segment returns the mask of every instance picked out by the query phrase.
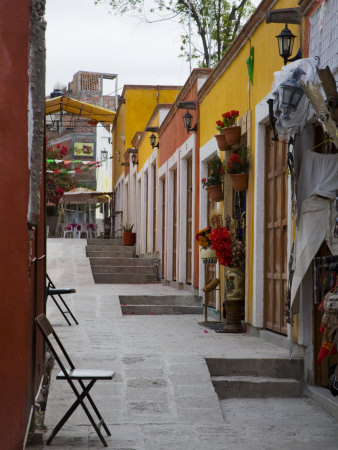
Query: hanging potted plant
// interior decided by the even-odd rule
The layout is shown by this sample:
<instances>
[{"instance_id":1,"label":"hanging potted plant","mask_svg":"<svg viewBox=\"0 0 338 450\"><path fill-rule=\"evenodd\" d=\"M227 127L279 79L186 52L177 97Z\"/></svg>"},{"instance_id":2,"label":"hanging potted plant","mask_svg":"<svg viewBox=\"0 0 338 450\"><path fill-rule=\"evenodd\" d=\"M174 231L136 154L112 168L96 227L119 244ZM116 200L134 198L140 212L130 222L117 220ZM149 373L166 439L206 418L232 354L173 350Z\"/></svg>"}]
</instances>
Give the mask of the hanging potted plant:
<instances>
[{"instance_id":1,"label":"hanging potted plant","mask_svg":"<svg viewBox=\"0 0 338 450\"><path fill-rule=\"evenodd\" d=\"M215 202L223 201L223 193L222 188L223 178L225 171L223 164L219 156L216 156L209 160L207 164L210 171L210 175L206 178L201 178L202 187L206 189L208 192L210 199Z\"/></svg>"},{"instance_id":2,"label":"hanging potted plant","mask_svg":"<svg viewBox=\"0 0 338 450\"><path fill-rule=\"evenodd\" d=\"M247 190L248 184L248 171L249 165L247 157L247 147L242 147L232 154L227 164L226 169L227 173L230 175L232 186L235 191L242 191Z\"/></svg>"},{"instance_id":3,"label":"hanging potted plant","mask_svg":"<svg viewBox=\"0 0 338 450\"><path fill-rule=\"evenodd\" d=\"M126 224L122 226L123 234L123 245L127 246L131 246L135 245L136 239L136 233L133 233L132 230L134 225L128 224Z\"/></svg>"},{"instance_id":4,"label":"hanging potted plant","mask_svg":"<svg viewBox=\"0 0 338 450\"><path fill-rule=\"evenodd\" d=\"M228 145L225 136L222 131L225 125L223 121L221 120L217 120L216 123L216 129L217 129L219 133L215 135L215 136L219 150L221 151L225 151L232 148Z\"/></svg>"},{"instance_id":5,"label":"hanging potted plant","mask_svg":"<svg viewBox=\"0 0 338 450\"><path fill-rule=\"evenodd\" d=\"M241 127L235 125L237 119L239 115L239 111L235 110L232 110L223 114L222 114L224 126L222 129L222 131L224 135L228 145L229 146L240 143L241 131Z\"/></svg>"}]
</instances>

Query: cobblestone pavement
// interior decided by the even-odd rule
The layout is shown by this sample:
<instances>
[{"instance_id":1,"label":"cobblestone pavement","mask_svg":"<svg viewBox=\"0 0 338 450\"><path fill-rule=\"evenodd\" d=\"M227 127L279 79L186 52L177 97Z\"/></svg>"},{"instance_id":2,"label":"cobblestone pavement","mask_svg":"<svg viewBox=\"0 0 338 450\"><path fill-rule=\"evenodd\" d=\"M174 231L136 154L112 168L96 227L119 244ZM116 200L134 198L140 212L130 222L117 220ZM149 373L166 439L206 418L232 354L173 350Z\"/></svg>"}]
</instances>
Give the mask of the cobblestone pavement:
<instances>
[{"instance_id":1,"label":"cobblestone pavement","mask_svg":"<svg viewBox=\"0 0 338 450\"><path fill-rule=\"evenodd\" d=\"M48 300L47 315L78 367L113 369L116 373L114 380L97 383L93 389L93 395L112 433L112 437L107 437L108 447L117 450L261 450L338 449L338 424L327 412L308 398L276 399L232 399L219 401L211 383L205 357L231 357L235 358L266 357L280 358L288 355L288 351L259 338L240 334L234 335L219 334L198 324L204 317L197 315L161 316L122 316L119 301L119 294L182 294L182 292L159 284L147 285L94 285L89 263L85 255L85 239L48 239L48 272L57 287L74 287L77 293L66 297L79 322L78 326L68 326L51 300ZM57 450L84 449L102 449L101 443L83 411L79 407L48 448ZM65 382L54 380L58 369L54 366L45 417L46 437L75 398Z\"/></svg>"}]
</instances>

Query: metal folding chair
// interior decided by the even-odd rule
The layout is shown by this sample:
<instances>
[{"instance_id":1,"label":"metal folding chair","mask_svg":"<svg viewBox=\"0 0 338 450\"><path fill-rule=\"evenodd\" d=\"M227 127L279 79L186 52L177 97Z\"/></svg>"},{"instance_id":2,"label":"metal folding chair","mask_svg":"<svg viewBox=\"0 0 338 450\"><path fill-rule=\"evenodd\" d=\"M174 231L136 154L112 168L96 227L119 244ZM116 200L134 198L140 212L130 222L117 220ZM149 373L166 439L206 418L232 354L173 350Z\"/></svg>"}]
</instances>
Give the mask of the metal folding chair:
<instances>
[{"instance_id":1,"label":"metal folding chair","mask_svg":"<svg viewBox=\"0 0 338 450\"><path fill-rule=\"evenodd\" d=\"M67 322L70 327L71 323L66 314L69 314L73 320L76 325L78 322L64 299L63 300L62 294L66 294L75 293L76 291L75 289L57 288L56 287L48 275L46 273L47 289L47 297L51 296L55 304ZM65 309L64 311L59 303L60 301L63 305Z\"/></svg>"},{"instance_id":2,"label":"metal folding chair","mask_svg":"<svg viewBox=\"0 0 338 450\"><path fill-rule=\"evenodd\" d=\"M71 387L76 397L76 401L72 405L53 430L47 442L49 446L54 438L79 405L81 405L91 423L100 439L104 447L108 446L100 430L101 425L109 437L111 434L104 420L89 393L89 392L97 380L111 380L114 376L115 372L111 370L83 369L76 369L69 356L52 326L44 314L40 314L35 320L38 327L42 333L45 340L50 350L55 358L61 369L56 378L59 380L66 380ZM96 424L93 416L84 402L87 399L100 422ZM52 335L57 345L54 346L50 339L50 335ZM63 362L65 360L70 368L66 368ZM75 384L77 380L81 389L78 389ZM60 353L56 350L57 347L62 352ZM87 386L83 381L88 381Z\"/></svg>"}]
</instances>

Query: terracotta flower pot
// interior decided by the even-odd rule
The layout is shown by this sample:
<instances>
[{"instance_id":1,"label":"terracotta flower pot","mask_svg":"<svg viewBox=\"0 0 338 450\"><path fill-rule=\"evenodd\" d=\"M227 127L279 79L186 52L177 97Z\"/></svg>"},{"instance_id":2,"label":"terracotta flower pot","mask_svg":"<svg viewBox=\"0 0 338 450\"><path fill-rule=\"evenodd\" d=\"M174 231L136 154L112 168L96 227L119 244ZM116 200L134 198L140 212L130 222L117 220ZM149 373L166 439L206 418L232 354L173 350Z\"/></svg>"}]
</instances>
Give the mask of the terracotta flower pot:
<instances>
[{"instance_id":1,"label":"terracotta flower pot","mask_svg":"<svg viewBox=\"0 0 338 450\"><path fill-rule=\"evenodd\" d=\"M242 173L240 174L229 174L231 179L233 189L236 191L243 191L247 190L248 186L248 173Z\"/></svg>"},{"instance_id":2,"label":"terracotta flower pot","mask_svg":"<svg viewBox=\"0 0 338 450\"><path fill-rule=\"evenodd\" d=\"M212 201L217 202L223 201L224 198L223 194L222 187L221 185L211 185L213 186L208 186L207 189L209 196Z\"/></svg>"},{"instance_id":3,"label":"terracotta flower pot","mask_svg":"<svg viewBox=\"0 0 338 450\"><path fill-rule=\"evenodd\" d=\"M217 144L220 151L232 150L231 149L227 142L224 134L217 134L216 136L215 134L216 141L217 139Z\"/></svg>"},{"instance_id":4,"label":"terracotta flower pot","mask_svg":"<svg viewBox=\"0 0 338 450\"><path fill-rule=\"evenodd\" d=\"M131 246L135 245L136 239L136 233L128 232L123 232L123 245L127 246Z\"/></svg>"},{"instance_id":5,"label":"terracotta flower pot","mask_svg":"<svg viewBox=\"0 0 338 450\"><path fill-rule=\"evenodd\" d=\"M241 127L239 126L233 126L231 127L226 127L222 128L222 131L229 146L240 143L241 133Z\"/></svg>"}]
</instances>

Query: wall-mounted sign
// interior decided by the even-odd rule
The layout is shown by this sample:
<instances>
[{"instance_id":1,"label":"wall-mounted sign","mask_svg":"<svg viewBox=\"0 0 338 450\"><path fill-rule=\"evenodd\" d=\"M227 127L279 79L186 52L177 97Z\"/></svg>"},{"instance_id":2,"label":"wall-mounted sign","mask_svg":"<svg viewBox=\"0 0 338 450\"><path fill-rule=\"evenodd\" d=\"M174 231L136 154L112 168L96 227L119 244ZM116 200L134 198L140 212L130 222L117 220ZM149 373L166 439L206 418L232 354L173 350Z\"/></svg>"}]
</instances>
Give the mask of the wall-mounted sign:
<instances>
[{"instance_id":1,"label":"wall-mounted sign","mask_svg":"<svg viewBox=\"0 0 338 450\"><path fill-rule=\"evenodd\" d=\"M94 155L94 143L86 142L74 142L74 156L91 157L95 156Z\"/></svg>"}]
</instances>

